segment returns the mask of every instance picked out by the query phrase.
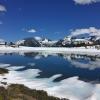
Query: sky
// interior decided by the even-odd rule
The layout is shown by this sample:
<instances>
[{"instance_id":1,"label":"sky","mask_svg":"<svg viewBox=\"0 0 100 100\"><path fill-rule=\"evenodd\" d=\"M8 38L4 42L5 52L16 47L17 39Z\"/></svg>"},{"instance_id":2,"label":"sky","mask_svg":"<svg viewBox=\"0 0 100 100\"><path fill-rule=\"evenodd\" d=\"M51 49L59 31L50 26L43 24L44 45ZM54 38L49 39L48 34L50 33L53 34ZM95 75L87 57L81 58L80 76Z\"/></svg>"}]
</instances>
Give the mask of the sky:
<instances>
[{"instance_id":1,"label":"sky","mask_svg":"<svg viewBox=\"0 0 100 100\"><path fill-rule=\"evenodd\" d=\"M32 37L37 36L49 38L53 40L54 39L59 39L63 38L68 35L72 33L71 32L75 31L75 33L77 29L81 30L82 29L89 29L92 27L98 30L99 30L100 22L100 0L0 0L0 38L2 38L8 41L15 41L28 37Z\"/></svg>"}]
</instances>

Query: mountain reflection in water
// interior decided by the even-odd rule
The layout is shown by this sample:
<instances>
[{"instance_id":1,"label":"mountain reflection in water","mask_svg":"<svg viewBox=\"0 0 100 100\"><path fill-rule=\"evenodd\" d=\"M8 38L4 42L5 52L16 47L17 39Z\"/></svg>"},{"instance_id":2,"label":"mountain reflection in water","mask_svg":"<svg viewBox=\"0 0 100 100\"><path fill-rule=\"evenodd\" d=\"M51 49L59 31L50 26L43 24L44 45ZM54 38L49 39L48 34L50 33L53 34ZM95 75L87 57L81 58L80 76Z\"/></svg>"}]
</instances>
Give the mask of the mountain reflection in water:
<instances>
[{"instance_id":1,"label":"mountain reflection in water","mask_svg":"<svg viewBox=\"0 0 100 100\"><path fill-rule=\"evenodd\" d=\"M0 63L6 63L10 64L14 66L24 66L26 67L17 70L17 71L21 71L29 69L37 69L41 70L40 75L36 78L48 78L52 76L53 75L58 74L62 74L62 76L54 80L57 81L63 80L63 79L72 77L77 76L82 80L87 81L94 81L98 82L100 81L99 76L100 78L100 57L96 56L88 55L84 55L68 54L55 54L43 52L39 52L25 53L21 52L23 53L1 53L0 59Z\"/></svg>"}]
</instances>

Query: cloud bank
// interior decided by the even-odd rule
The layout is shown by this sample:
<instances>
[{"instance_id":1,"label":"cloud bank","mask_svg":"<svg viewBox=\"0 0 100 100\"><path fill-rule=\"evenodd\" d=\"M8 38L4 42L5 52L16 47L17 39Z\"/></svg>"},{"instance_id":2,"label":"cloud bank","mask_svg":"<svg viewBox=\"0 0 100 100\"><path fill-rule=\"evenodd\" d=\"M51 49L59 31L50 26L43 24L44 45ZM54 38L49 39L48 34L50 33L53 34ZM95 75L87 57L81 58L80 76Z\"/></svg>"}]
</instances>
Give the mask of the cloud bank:
<instances>
[{"instance_id":1,"label":"cloud bank","mask_svg":"<svg viewBox=\"0 0 100 100\"><path fill-rule=\"evenodd\" d=\"M69 35L74 36L76 36L84 34L86 34L86 33L90 35L91 37L92 35L95 36L93 35L100 36L100 29L98 29L94 27L90 27L88 28L78 29L72 30L71 34Z\"/></svg>"},{"instance_id":2,"label":"cloud bank","mask_svg":"<svg viewBox=\"0 0 100 100\"><path fill-rule=\"evenodd\" d=\"M83 5L95 3L100 2L100 0L73 0L76 4L80 4Z\"/></svg>"}]
</instances>

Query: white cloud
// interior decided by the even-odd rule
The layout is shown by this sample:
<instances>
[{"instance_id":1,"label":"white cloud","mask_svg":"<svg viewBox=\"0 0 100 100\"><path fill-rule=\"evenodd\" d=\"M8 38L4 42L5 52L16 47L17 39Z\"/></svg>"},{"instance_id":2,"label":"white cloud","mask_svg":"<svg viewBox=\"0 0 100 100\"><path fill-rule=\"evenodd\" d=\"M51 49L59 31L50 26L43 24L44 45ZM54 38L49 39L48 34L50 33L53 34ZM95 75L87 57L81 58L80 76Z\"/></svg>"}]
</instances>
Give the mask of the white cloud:
<instances>
[{"instance_id":1,"label":"white cloud","mask_svg":"<svg viewBox=\"0 0 100 100\"><path fill-rule=\"evenodd\" d=\"M5 6L1 5L0 6L0 12L6 12L7 10Z\"/></svg>"},{"instance_id":2,"label":"white cloud","mask_svg":"<svg viewBox=\"0 0 100 100\"><path fill-rule=\"evenodd\" d=\"M93 35L100 36L100 29L98 29L94 27L88 27L90 28L86 28L73 30L72 29L71 36L75 36L84 34L88 33L90 36Z\"/></svg>"},{"instance_id":3,"label":"white cloud","mask_svg":"<svg viewBox=\"0 0 100 100\"><path fill-rule=\"evenodd\" d=\"M100 2L100 0L72 0L77 4L81 4L82 5L94 3Z\"/></svg>"},{"instance_id":4,"label":"white cloud","mask_svg":"<svg viewBox=\"0 0 100 100\"><path fill-rule=\"evenodd\" d=\"M34 29L30 29L28 30L27 31L27 32L32 33L38 32Z\"/></svg>"}]
</instances>

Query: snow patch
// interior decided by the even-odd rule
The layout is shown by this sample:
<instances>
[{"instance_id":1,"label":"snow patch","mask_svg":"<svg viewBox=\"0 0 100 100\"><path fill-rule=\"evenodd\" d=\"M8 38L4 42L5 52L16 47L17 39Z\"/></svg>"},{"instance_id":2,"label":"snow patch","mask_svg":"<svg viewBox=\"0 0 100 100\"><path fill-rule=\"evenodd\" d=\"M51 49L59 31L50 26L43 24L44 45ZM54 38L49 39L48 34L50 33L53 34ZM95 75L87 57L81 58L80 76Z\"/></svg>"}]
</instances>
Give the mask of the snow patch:
<instances>
[{"instance_id":1,"label":"snow patch","mask_svg":"<svg viewBox=\"0 0 100 100\"><path fill-rule=\"evenodd\" d=\"M56 96L62 98L67 98L71 100L100 100L100 94L99 96L100 90L100 84L94 84L86 82L79 80L79 78L77 77L73 77L65 79L59 82L54 82L54 80L62 76L61 74L54 75L49 78L35 78L41 74L38 73L42 72L38 69L30 69L22 71L14 71L19 68L16 65L15 67L17 68L12 68L10 72L9 70L9 73L2 76L0 76L0 81L3 82L7 82L8 84L8 85L13 83L18 84L23 84L28 87L32 89L44 90L48 92L49 96L50 95ZM7 78L6 80L2 78Z\"/></svg>"}]
</instances>

